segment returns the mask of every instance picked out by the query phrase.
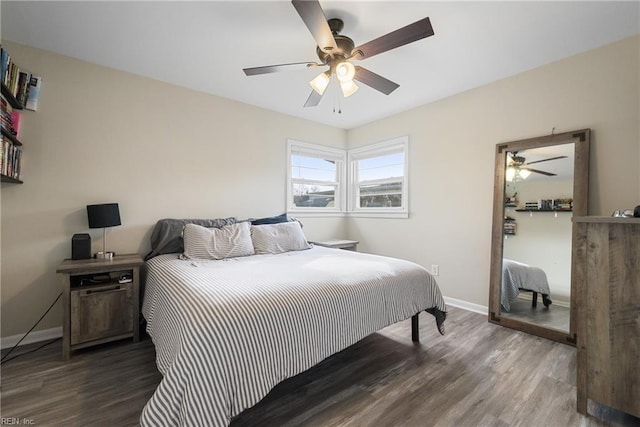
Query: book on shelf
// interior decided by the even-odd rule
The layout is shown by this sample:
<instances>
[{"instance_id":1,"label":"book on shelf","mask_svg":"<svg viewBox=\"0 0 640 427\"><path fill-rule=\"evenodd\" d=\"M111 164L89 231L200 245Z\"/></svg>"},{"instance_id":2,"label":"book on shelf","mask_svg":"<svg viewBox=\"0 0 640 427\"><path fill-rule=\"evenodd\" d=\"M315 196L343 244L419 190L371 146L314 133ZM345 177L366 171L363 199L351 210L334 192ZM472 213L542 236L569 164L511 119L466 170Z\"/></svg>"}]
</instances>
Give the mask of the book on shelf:
<instances>
[{"instance_id":1,"label":"book on shelf","mask_svg":"<svg viewBox=\"0 0 640 427\"><path fill-rule=\"evenodd\" d=\"M0 99L0 107L1 105L0 114L0 124L2 128L8 131L11 131L12 127L11 117L12 109L11 107L5 99L3 95Z\"/></svg>"},{"instance_id":2,"label":"book on shelf","mask_svg":"<svg viewBox=\"0 0 640 427\"><path fill-rule=\"evenodd\" d=\"M8 138L1 136L0 142L2 142L1 147L2 147L0 155L0 174L16 179L21 180L22 152L22 148L14 145Z\"/></svg>"},{"instance_id":3,"label":"book on shelf","mask_svg":"<svg viewBox=\"0 0 640 427\"><path fill-rule=\"evenodd\" d=\"M30 84L31 74L24 71L20 71L19 73L17 89L15 94L14 94L19 103L23 106L25 106L28 95L28 91L30 90Z\"/></svg>"},{"instance_id":4,"label":"book on shelf","mask_svg":"<svg viewBox=\"0 0 640 427\"><path fill-rule=\"evenodd\" d=\"M0 96L0 127L12 135L17 135L16 124L14 120L18 119L17 120L19 123L20 118L13 109L11 105L7 101L4 96Z\"/></svg>"},{"instance_id":5,"label":"book on shelf","mask_svg":"<svg viewBox=\"0 0 640 427\"><path fill-rule=\"evenodd\" d=\"M21 114L17 111L12 111L10 114L10 119L12 128L11 130L13 134L17 137L18 137L20 128L21 118Z\"/></svg>"},{"instance_id":6,"label":"book on shelf","mask_svg":"<svg viewBox=\"0 0 640 427\"><path fill-rule=\"evenodd\" d=\"M539 202L539 209L542 210L552 210L553 206L552 201L551 199L541 199Z\"/></svg>"},{"instance_id":7,"label":"book on shelf","mask_svg":"<svg viewBox=\"0 0 640 427\"><path fill-rule=\"evenodd\" d=\"M517 192L510 196L508 194L505 198L505 207L517 207L518 205L518 203Z\"/></svg>"},{"instance_id":8,"label":"book on shelf","mask_svg":"<svg viewBox=\"0 0 640 427\"><path fill-rule=\"evenodd\" d=\"M559 198L553 200L554 209L559 210L572 210L572 206L573 200L572 198Z\"/></svg>"},{"instance_id":9,"label":"book on shelf","mask_svg":"<svg viewBox=\"0 0 640 427\"><path fill-rule=\"evenodd\" d=\"M31 75L29 81L29 86L26 97L25 108L29 110L36 111L38 106L41 86L42 86L42 78L38 76Z\"/></svg>"},{"instance_id":10,"label":"book on shelf","mask_svg":"<svg viewBox=\"0 0 640 427\"><path fill-rule=\"evenodd\" d=\"M515 235L517 230L517 223L513 222L505 222L503 228L503 230L504 234L511 235Z\"/></svg>"},{"instance_id":11,"label":"book on shelf","mask_svg":"<svg viewBox=\"0 0 640 427\"><path fill-rule=\"evenodd\" d=\"M2 48L1 49L2 72L1 72L2 82L6 88L16 100L20 106L24 107L28 99L28 93L32 86L32 74L23 69L20 69L12 60L10 55ZM35 105L37 106L37 100Z\"/></svg>"},{"instance_id":12,"label":"book on shelf","mask_svg":"<svg viewBox=\"0 0 640 427\"><path fill-rule=\"evenodd\" d=\"M6 86L7 77L7 73L9 60L9 55L7 51L1 48L0 47L1 61L1 72L0 76L2 81Z\"/></svg>"}]
</instances>

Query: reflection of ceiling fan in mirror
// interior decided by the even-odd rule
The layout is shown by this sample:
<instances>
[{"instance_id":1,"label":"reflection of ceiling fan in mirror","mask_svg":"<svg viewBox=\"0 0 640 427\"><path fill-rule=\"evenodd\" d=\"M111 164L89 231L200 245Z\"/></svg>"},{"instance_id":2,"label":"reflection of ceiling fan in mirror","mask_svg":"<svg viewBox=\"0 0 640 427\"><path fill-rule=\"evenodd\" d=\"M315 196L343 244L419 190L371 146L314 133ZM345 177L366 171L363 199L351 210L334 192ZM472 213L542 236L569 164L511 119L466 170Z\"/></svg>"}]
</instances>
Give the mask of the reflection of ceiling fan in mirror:
<instances>
[{"instance_id":1,"label":"reflection of ceiling fan in mirror","mask_svg":"<svg viewBox=\"0 0 640 427\"><path fill-rule=\"evenodd\" d=\"M317 0L293 0L292 4L315 39L317 44L316 53L320 62L302 62L246 68L242 71L248 76L313 67L329 67L309 82L313 89L304 106L311 107L318 105L332 77L336 77L344 98L352 95L358 88L354 80L366 85L386 95L398 88L398 84L363 67L353 65L351 61L368 59L374 56L430 36L435 35L428 17L422 19L363 44L356 46L352 39L340 33L343 28L343 21L335 18L327 20L320 4Z\"/></svg>"},{"instance_id":2,"label":"reflection of ceiling fan in mirror","mask_svg":"<svg viewBox=\"0 0 640 427\"><path fill-rule=\"evenodd\" d=\"M566 158L569 156L557 156L530 162L526 162L525 157L517 155L517 151L509 152L510 157L507 162L506 179L509 182L521 179L526 179L532 172L548 176L555 176L557 174L529 167L529 165L544 162Z\"/></svg>"}]
</instances>

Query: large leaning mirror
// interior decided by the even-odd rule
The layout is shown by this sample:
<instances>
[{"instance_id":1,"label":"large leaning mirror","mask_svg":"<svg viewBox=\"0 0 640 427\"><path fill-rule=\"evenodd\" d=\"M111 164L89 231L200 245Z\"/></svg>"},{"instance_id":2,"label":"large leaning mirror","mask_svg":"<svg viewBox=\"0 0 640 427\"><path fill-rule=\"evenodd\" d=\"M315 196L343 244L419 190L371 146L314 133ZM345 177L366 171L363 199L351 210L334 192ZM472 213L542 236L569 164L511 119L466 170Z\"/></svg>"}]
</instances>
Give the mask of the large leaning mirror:
<instances>
[{"instance_id":1,"label":"large leaning mirror","mask_svg":"<svg viewBox=\"0 0 640 427\"><path fill-rule=\"evenodd\" d=\"M498 144L496 148L489 314L490 322L569 344L575 345L575 300L572 261L575 255L575 235L571 217L587 215L588 197L588 173L590 129L576 131Z\"/></svg>"}]
</instances>

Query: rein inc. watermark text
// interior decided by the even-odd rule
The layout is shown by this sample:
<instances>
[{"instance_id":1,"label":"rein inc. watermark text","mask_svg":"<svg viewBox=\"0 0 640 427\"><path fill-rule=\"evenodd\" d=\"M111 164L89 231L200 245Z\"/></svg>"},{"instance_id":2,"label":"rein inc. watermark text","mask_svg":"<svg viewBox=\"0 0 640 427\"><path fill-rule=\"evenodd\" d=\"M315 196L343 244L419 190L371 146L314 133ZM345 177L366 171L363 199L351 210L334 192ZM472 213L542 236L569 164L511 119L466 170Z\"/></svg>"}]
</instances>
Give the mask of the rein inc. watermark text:
<instances>
[{"instance_id":1,"label":"rein inc. watermark text","mask_svg":"<svg viewBox=\"0 0 640 427\"><path fill-rule=\"evenodd\" d=\"M0 425L35 425L35 421L31 418L9 417L0 417Z\"/></svg>"}]
</instances>

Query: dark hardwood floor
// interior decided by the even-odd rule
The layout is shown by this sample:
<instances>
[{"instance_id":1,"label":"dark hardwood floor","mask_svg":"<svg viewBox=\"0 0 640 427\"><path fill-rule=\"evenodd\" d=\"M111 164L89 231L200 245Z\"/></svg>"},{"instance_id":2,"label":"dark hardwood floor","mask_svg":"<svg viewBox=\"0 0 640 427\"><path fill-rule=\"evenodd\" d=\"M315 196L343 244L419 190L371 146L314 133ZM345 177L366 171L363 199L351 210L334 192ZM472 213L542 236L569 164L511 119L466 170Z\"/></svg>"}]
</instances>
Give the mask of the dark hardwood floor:
<instances>
[{"instance_id":1,"label":"dark hardwood floor","mask_svg":"<svg viewBox=\"0 0 640 427\"><path fill-rule=\"evenodd\" d=\"M416 346L411 342L409 321L399 323L370 336L303 373L280 384L256 406L245 411L232 421L232 426L280 426L284 425L345 426L623 426L640 425L640 419L591 403L590 411L594 416L584 417L576 412L575 369L576 358L574 348L488 323L485 316L451 307L446 324L447 336L439 336L431 315L421 314L421 344ZM76 352L69 362L62 362L60 342L8 362L1 367L1 416L31 420L36 426L136 426L142 408L162 378L155 368L155 354L151 340L147 338L138 343L124 341Z\"/></svg>"}]
</instances>

